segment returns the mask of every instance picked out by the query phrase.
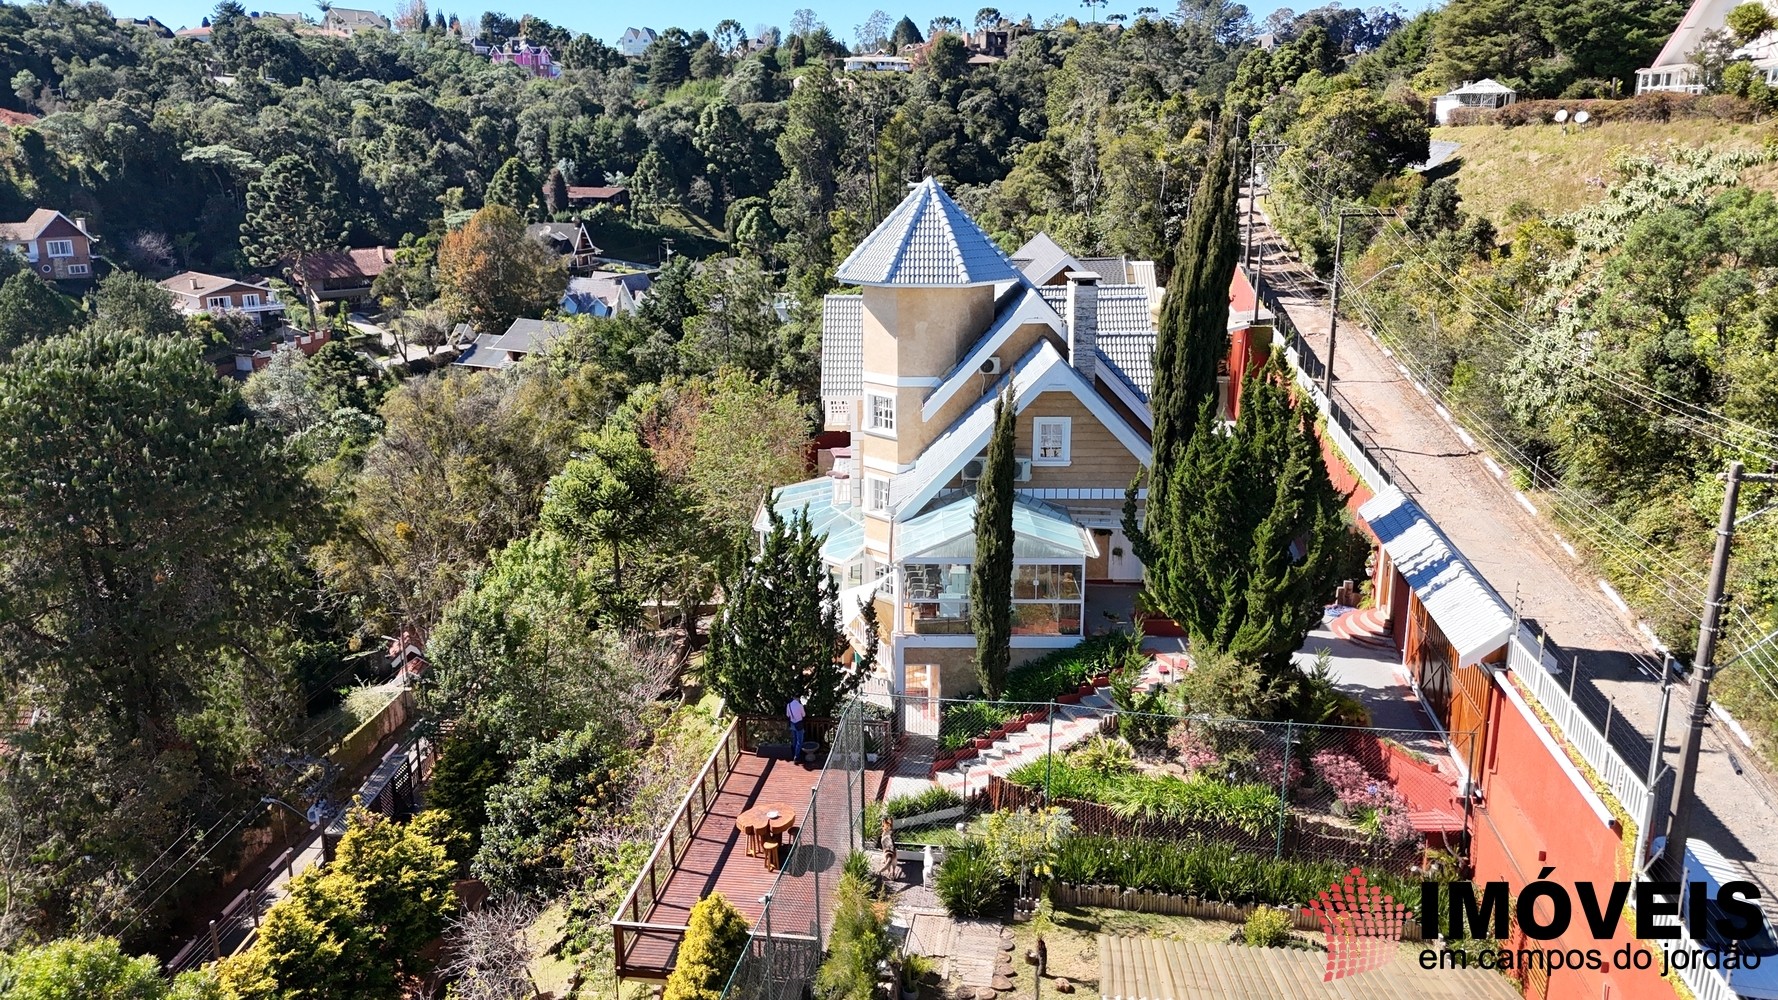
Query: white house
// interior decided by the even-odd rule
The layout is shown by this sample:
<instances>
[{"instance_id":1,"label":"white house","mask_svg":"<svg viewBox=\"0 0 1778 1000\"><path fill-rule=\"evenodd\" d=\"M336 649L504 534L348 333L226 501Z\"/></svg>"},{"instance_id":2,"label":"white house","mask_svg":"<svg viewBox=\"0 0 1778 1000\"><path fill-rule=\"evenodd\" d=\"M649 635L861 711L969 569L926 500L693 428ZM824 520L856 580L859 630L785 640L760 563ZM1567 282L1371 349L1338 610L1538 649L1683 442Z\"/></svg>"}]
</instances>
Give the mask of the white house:
<instances>
[{"instance_id":1,"label":"white house","mask_svg":"<svg viewBox=\"0 0 1778 1000\"><path fill-rule=\"evenodd\" d=\"M1446 123L1454 110L1465 107L1489 109L1503 107L1516 102L1516 92L1489 77L1478 81L1467 81L1463 84L1434 99L1434 118L1441 125Z\"/></svg>"},{"instance_id":2,"label":"white house","mask_svg":"<svg viewBox=\"0 0 1778 1000\"><path fill-rule=\"evenodd\" d=\"M877 53L875 54L852 56L845 59L844 70L851 72L912 72L912 62L908 58Z\"/></svg>"},{"instance_id":3,"label":"white house","mask_svg":"<svg viewBox=\"0 0 1778 1000\"><path fill-rule=\"evenodd\" d=\"M1727 31L1727 15L1743 0L1694 0L1684 17L1650 66L1637 71L1636 93L1663 92L1701 93L1704 87L1690 58L1711 31ZM1769 83L1778 84L1778 32L1768 32L1735 50L1730 58L1750 62ZM1763 0L1768 9L1778 18L1778 0Z\"/></svg>"},{"instance_id":4,"label":"white house","mask_svg":"<svg viewBox=\"0 0 1778 1000\"><path fill-rule=\"evenodd\" d=\"M653 29L645 27L629 27L618 40L616 47L624 56L632 58L640 58L645 53L649 45L657 39L657 34Z\"/></svg>"}]
</instances>

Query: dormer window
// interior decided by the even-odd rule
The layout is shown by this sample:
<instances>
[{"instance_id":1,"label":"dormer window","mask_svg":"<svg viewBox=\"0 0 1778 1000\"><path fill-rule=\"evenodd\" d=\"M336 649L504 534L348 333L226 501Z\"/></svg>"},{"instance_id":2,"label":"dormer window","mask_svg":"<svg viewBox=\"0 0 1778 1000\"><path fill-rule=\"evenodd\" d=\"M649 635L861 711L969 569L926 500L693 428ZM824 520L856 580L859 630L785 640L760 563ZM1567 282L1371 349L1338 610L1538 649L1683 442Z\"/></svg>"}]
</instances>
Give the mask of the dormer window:
<instances>
[{"instance_id":1,"label":"dormer window","mask_svg":"<svg viewBox=\"0 0 1778 1000\"><path fill-rule=\"evenodd\" d=\"M866 431L892 437L896 429L896 401L894 396L874 393L866 393Z\"/></svg>"}]
</instances>

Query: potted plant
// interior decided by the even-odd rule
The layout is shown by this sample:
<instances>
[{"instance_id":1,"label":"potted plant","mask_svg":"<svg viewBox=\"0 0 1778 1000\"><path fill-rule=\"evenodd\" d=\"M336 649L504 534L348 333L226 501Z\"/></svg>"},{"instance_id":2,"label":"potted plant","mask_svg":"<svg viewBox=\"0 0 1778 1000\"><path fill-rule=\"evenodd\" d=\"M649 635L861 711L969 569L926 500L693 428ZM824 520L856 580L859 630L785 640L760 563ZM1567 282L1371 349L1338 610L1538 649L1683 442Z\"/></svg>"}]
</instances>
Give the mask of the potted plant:
<instances>
[{"instance_id":1,"label":"potted plant","mask_svg":"<svg viewBox=\"0 0 1778 1000\"><path fill-rule=\"evenodd\" d=\"M1026 720L1022 717L1007 721L1004 727L1004 732L1009 735L1023 732L1027 726Z\"/></svg>"},{"instance_id":2,"label":"potted plant","mask_svg":"<svg viewBox=\"0 0 1778 1000\"><path fill-rule=\"evenodd\" d=\"M1083 682L1078 690L1078 694L1083 697L1092 695L1096 690L1095 684L1090 680Z\"/></svg>"},{"instance_id":3,"label":"potted plant","mask_svg":"<svg viewBox=\"0 0 1778 1000\"><path fill-rule=\"evenodd\" d=\"M1081 698L1080 691L1076 690L1064 693L1058 696L1056 700L1059 704L1068 705L1077 704Z\"/></svg>"},{"instance_id":4,"label":"potted plant","mask_svg":"<svg viewBox=\"0 0 1778 1000\"><path fill-rule=\"evenodd\" d=\"M979 736L974 739L973 744L975 750L985 750L991 748L995 740L987 736Z\"/></svg>"}]
</instances>

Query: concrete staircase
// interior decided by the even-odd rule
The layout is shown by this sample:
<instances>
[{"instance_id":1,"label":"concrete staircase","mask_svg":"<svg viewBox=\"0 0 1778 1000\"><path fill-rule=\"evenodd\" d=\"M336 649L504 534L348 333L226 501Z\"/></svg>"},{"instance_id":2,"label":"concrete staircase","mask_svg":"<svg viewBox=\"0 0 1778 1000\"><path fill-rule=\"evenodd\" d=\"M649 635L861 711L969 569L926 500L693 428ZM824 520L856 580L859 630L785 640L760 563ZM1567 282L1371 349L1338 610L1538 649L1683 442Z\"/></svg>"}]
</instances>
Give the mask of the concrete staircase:
<instances>
[{"instance_id":1,"label":"concrete staircase","mask_svg":"<svg viewBox=\"0 0 1778 1000\"><path fill-rule=\"evenodd\" d=\"M1060 752L1101 732L1107 720L1116 717L1109 686L1102 686L1073 705L1057 704L1048 721L1033 723L1019 733L1009 733L972 758L933 772L932 780L937 784L966 797L984 791L992 774L1001 776L1050 752ZM1183 669L1183 657L1152 660L1138 685L1138 690L1145 691L1178 675Z\"/></svg>"},{"instance_id":2,"label":"concrete staircase","mask_svg":"<svg viewBox=\"0 0 1778 1000\"><path fill-rule=\"evenodd\" d=\"M1368 648L1391 651L1399 649L1392 633L1392 626L1384 609L1378 608L1368 608L1349 611L1334 619L1328 626L1329 631L1335 636Z\"/></svg>"}]
</instances>

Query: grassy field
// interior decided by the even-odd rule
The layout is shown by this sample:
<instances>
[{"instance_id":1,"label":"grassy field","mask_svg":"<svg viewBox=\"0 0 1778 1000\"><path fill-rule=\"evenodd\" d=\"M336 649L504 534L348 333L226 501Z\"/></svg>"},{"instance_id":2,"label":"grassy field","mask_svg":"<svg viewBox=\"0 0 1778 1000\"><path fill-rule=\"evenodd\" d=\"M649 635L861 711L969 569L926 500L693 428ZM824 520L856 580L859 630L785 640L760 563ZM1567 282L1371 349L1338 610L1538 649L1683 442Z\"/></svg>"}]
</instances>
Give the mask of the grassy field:
<instances>
[{"instance_id":1,"label":"grassy field","mask_svg":"<svg viewBox=\"0 0 1778 1000\"><path fill-rule=\"evenodd\" d=\"M1707 120L1679 120L1666 123L1611 122L1579 129L1552 125L1509 127L1494 125L1434 128L1432 138L1459 143L1456 177L1465 209L1483 214L1498 224L1513 205L1524 203L1554 216L1599 199L1614 176L1613 163L1621 154L1654 154L1669 146L1757 146L1778 136L1772 123L1740 124ZM1743 182L1762 189L1778 190L1778 170L1768 165L1749 172Z\"/></svg>"}]
</instances>

